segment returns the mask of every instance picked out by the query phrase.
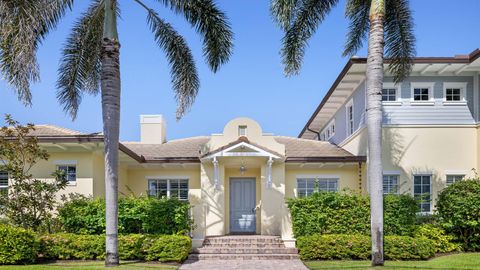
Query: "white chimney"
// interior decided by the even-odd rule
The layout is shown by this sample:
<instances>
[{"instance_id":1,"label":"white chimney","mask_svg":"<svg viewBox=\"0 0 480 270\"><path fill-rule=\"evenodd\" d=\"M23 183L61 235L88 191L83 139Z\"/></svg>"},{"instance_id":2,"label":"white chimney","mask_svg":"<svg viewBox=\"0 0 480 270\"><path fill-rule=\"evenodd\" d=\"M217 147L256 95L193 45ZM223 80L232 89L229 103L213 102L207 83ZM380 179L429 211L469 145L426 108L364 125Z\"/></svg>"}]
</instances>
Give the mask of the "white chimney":
<instances>
[{"instance_id":1,"label":"white chimney","mask_svg":"<svg viewBox=\"0 0 480 270\"><path fill-rule=\"evenodd\" d=\"M161 144L166 142L166 122L162 115L140 115L141 140L141 143L152 144Z\"/></svg>"}]
</instances>

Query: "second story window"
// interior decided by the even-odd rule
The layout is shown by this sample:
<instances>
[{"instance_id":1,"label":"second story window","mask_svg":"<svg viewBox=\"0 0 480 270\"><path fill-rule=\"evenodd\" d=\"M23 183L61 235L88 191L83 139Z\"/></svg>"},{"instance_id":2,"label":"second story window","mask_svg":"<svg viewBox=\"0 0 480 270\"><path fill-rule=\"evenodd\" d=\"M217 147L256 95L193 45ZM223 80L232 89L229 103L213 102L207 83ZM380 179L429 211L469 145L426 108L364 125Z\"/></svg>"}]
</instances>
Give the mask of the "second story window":
<instances>
[{"instance_id":1,"label":"second story window","mask_svg":"<svg viewBox=\"0 0 480 270\"><path fill-rule=\"evenodd\" d=\"M397 89L393 88L386 88L382 89L382 101L397 101Z\"/></svg>"},{"instance_id":2,"label":"second story window","mask_svg":"<svg viewBox=\"0 0 480 270\"><path fill-rule=\"evenodd\" d=\"M351 100L347 105L346 107L347 129L347 136L353 134L354 130L354 117L353 104Z\"/></svg>"},{"instance_id":3,"label":"second story window","mask_svg":"<svg viewBox=\"0 0 480 270\"><path fill-rule=\"evenodd\" d=\"M245 125L240 125L238 128L238 136L247 136L247 126Z\"/></svg>"},{"instance_id":4,"label":"second story window","mask_svg":"<svg viewBox=\"0 0 480 270\"><path fill-rule=\"evenodd\" d=\"M427 88L414 88L413 99L415 101L427 101L430 99L429 94L429 89Z\"/></svg>"},{"instance_id":5,"label":"second story window","mask_svg":"<svg viewBox=\"0 0 480 270\"><path fill-rule=\"evenodd\" d=\"M59 165L58 164L57 169L64 172L65 179L70 183L76 183L76 175L77 177L76 166L74 165Z\"/></svg>"},{"instance_id":6,"label":"second story window","mask_svg":"<svg viewBox=\"0 0 480 270\"><path fill-rule=\"evenodd\" d=\"M454 103L465 102L466 100L465 94L466 90L467 83L451 83L447 82L445 83L444 84L444 102L447 103Z\"/></svg>"},{"instance_id":7,"label":"second story window","mask_svg":"<svg viewBox=\"0 0 480 270\"><path fill-rule=\"evenodd\" d=\"M434 83L426 82L412 82L411 85L411 98L412 104L421 105L434 105L433 93Z\"/></svg>"}]
</instances>

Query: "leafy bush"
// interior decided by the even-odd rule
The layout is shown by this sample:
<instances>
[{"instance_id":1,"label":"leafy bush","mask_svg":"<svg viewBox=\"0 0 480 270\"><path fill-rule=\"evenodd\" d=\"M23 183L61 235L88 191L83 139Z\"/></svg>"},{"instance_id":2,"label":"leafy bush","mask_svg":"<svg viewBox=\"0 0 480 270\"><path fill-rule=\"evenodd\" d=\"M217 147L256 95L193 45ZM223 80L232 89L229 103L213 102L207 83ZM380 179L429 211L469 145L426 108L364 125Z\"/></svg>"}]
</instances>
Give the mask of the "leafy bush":
<instances>
[{"instance_id":1,"label":"leafy bush","mask_svg":"<svg viewBox=\"0 0 480 270\"><path fill-rule=\"evenodd\" d=\"M308 197L289 199L287 203L291 213L293 228L293 232L296 237L317 234L355 234L370 235L370 206L368 196L345 192L331 193L333 192L322 192L315 193ZM385 198L385 228L384 230L386 235L396 234L403 235L412 235L414 227L416 214L418 207L414 199L408 195L387 195Z\"/></svg>"},{"instance_id":2,"label":"leafy bush","mask_svg":"<svg viewBox=\"0 0 480 270\"><path fill-rule=\"evenodd\" d=\"M464 181L460 181L453 184L446 188L439 194L436 207L438 212L439 221L446 231L455 235L462 243L463 248L470 251L476 251L480 250L480 179L469 179Z\"/></svg>"},{"instance_id":3,"label":"leafy bush","mask_svg":"<svg viewBox=\"0 0 480 270\"><path fill-rule=\"evenodd\" d=\"M297 237L297 246L299 250L300 257L305 260L331 259L368 259L371 255L371 242L369 236L357 235L325 235L315 234L317 235ZM384 251L386 259L395 260L429 259L435 255L435 248L433 243L430 239L420 238L416 239L408 236L386 236L384 239Z\"/></svg>"},{"instance_id":4,"label":"leafy bush","mask_svg":"<svg viewBox=\"0 0 480 270\"><path fill-rule=\"evenodd\" d=\"M101 235L80 235L64 233L55 234L45 235L40 237L41 245L41 254L43 258L48 259L103 259L105 256L105 236Z\"/></svg>"},{"instance_id":5,"label":"leafy bush","mask_svg":"<svg viewBox=\"0 0 480 270\"><path fill-rule=\"evenodd\" d=\"M417 201L410 195L384 195L384 218L385 234L390 235L406 235L411 236L414 230L417 216L419 209Z\"/></svg>"},{"instance_id":6,"label":"leafy bush","mask_svg":"<svg viewBox=\"0 0 480 270\"><path fill-rule=\"evenodd\" d=\"M444 230L437 226L430 224L426 224L418 226L415 231L414 237L419 238L425 238L429 239L433 241L435 246L435 253L443 253L455 251L459 251L460 249L459 245L453 242L455 238L451 235L446 234Z\"/></svg>"},{"instance_id":7,"label":"leafy bush","mask_svg":"<svg viewBox=\"0 0 480 270\"><path fill-rule=\"evenodd\" d=\"M193 222L189 215L190 206L187 202L183 202L176 199L172 199L148 197L128 197L119 199L119 232L124 234L139 233L162 234L178 234L190 231L193 225ZM93 234L102 234L105 229L105 201L102 199L93 199L80 196L74 196L61 207L59 209L59 218L65 230L70 233Z\"/></svg>"},{"instance_id":8,"label":"leafy bush","mask_svg":"<svg viewBox=\"0 0 480 270\"><path fill-rule=\"evenodd\" d=\"M20 228L5 224L0 224L0 264L10 264L31 263L36 260L39 244L35 234L32 231Z\"/></svg>"},{"instance_id":9,"label":"leafy bush","mask_svg":"<svg viewBox=\"0 0 480 270\"><path fill-rule=\"evenodd\" d=\"M191 241L189 237L176 235L147 235L132 234L128 235L119 235L119 255L121 260L156 260L164 262L169 261L182 262L187 256L191 249ZM40 252L40 256L45 259L81 259L86 260L101 259L105 258L105 235L82 235L66 233L43 235L40 239L41 245Z\"/></svg>"},{"instance_id":10,"label":"leafy bush","mask_svg":"<svg viewBox=\"0 0 480 270\"><path fill-rule=\"evenodd\" d=\"M190 238L186 236L176 235L170 235L172 236L152 237L147 237L144 243L143 247L145 251L145 260L150 261L159 261L164 262L168 261L181 262L187 258L190 251L192 247L192 243Z\"/></svg>"}]
</instances>

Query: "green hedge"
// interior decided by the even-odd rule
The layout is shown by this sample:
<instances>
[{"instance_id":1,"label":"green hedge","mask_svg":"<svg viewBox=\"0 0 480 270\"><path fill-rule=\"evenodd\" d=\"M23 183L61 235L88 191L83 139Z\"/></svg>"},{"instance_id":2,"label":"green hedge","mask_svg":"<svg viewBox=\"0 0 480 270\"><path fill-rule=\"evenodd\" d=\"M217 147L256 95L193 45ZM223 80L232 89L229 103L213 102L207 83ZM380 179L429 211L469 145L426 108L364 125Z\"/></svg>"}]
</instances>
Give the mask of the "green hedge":
<instances>
[{"instance_id":1,"label":"green hedge","mask_svg":"<svg viewBox=\"0 0 480 270\"><path fill-rule=\"evenodd\" d=\"M293 229L293 232L296 237L317 234L353 234L370 235L370 210L369 197L367 196L346 192L319 192L307 197L286 200L291 213ZM386 195L384 199L385 223L384 231L386 235L412 235L414 230L414 225L416 221L417 204L413 197L408 195Z\"/></svg>"},{"instance_id":2,"label":"green hedge","mask_svg":"<svg viewBox=\"0 0 480 270\"><path fill-rule=\"evenodd\" d=\"M359 259L364 260L370 258L371 254L371 241L369 236L359 235L345 235L339 234L323 235L317 234L315 235L298 237L296 243L300 256L304 260L330 260L339 259L343 260L352 259ZM394 260L415 260L432 258L435 254L435 249L433 241L423 238L414 238L406 236L386 236L384 239L384 249L385 259Z\"/></svg>"},{"instance_id":3,"label":"green hedge","mask_svg":"<svg viewBox=\"0 0 480 270\"><path fill-rule=\"evenodd\" d=\"M191 240L188 236L176 235L147 235L131 234L129 235L123 235L119 236L119 255L121 260L136 260L159 261L165 262L169 261L176 262L180 262L186 259L191 249ZM58 234L45 235L40 237L40 256L44 259L56 260L57 259L80 259L84 260L105 259L105 235L81 235L66 233L60 233Z\"/></svg>"},{"instance_id":4,"label":"green hedge","mask_svg":"<svg viewBox=\"0 0 480 270\"><path fill-rule=\"evenodd\" d=\"M30 263L34 262L37 256L39 245L36 236L33 231L20 228L16 227L6 224L0 224L0 264L13 264Z\"/></svg>"},{"instance_id":5,"label":"green hedge","mask_svg":"<svg viewBox=\"0 0 480 270\"><path fill-rule=\"evenodd\" d=\"M455 238L453 235L446 234L446 232L441 228L435 225L431 224L424 224L416 227L415 234L414 232L414 237L419 238L423 237L429 239L433 241L435 246L435 253L444 253L456 251L460 251L461 249L460 245L454 242Z\"/></svg>"},{"instance_id":6,"label":"green hedge","mask_svg":"<svg viewBox=\"0 0 480 270\"><path fill-rule=\"evenodd\" d=\"M469 180L459 181L442 190L438 197L436 206L438 214L438 221L447 232L455 235L459 242L461 242L464 249L470 251L480 251L480 179L467 179Z\"/></svg>"},{"instance_id":7,"label":"green hedge","mask_svg":"<svg viewBox=\"0 0 480 270\"><path fill-rule=\"evenodd\" d=\"M183 202L176 199L172 199L148 197L127 197L119 199L119 233L126 234L133 234L137 233L148 234L181 234L190 231L193 225L193 220L189 217L190 206L188 202ZM93 199L80 196L76 196L65 203L59 210L59 219L65 231L70 233L91 234L103 234L105 230L105 200L99 198Z\"/></svg>"}]
</instances>

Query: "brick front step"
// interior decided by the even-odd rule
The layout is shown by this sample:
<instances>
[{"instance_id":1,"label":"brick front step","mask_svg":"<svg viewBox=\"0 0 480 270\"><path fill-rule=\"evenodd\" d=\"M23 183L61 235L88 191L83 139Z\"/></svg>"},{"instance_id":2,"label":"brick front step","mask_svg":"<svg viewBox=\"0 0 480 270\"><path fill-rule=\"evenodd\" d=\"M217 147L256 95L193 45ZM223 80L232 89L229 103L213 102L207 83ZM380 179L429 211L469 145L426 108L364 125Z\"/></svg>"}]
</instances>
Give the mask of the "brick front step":
<instances>
[{"instance_id":1,"label":"brick front step","mask_svg":"<svg viewBox=\"0 0 480 270\"><path fill-rule=\"evenodd\" d=\"M296 254L190 254L187 261L210 260L285 260L298 259L300 255Z\"/></svg>"},{"instance_id":2,"label":"brick front step","mask_svg":"<svg viewBox=\"0 0 480 270\"><path fill-rule=\"evenodd\" d=\"M293 248L251 248L231 248L204 247L198 248L193 250L192 253L199 254L298 254L297 249Z\"/></svg>"}]
</instances>

